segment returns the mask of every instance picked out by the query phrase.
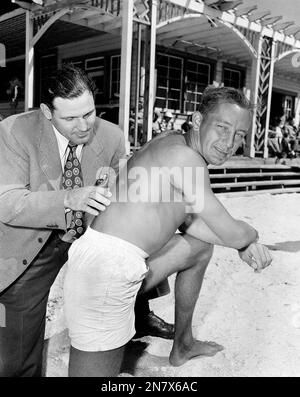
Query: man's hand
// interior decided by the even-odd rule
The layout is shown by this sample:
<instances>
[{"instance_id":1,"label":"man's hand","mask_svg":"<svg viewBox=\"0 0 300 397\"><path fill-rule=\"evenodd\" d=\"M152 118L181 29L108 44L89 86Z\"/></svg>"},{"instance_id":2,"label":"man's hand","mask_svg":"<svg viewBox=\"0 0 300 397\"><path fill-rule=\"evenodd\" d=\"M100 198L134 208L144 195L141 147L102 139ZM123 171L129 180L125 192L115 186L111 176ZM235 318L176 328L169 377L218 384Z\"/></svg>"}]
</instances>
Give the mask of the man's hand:
<instances>
[{"instance_id":1,"label":"man's hand","mask_svg":"<svg viewBox=\"0 0 300 397\"><path fill-rule=\"evenodd\" d=\"M238 250L239 255L242 260L246 262L249 266L253 268L255 272L260 272L265 268L271 264L273 258L271 256L269 251L267 247L261 244L257 243L252 243L246 248L242 250Z\"/></svg>"},{"instance_id":2,"label":"man's hand","mask_svg":"<svg viewBox=\"0 0 300 397\"><path fill-rule=\"evenodd\" d=\"M110 205L110 201L111 193L109 189L99 186L89 186L85 187L75 189L68 190L64 201L64 207L72 210L79 211L83 211L88 213L94 216L98 215L100 211L105 211L106 206Z\"/></svg>"}]
</instances>

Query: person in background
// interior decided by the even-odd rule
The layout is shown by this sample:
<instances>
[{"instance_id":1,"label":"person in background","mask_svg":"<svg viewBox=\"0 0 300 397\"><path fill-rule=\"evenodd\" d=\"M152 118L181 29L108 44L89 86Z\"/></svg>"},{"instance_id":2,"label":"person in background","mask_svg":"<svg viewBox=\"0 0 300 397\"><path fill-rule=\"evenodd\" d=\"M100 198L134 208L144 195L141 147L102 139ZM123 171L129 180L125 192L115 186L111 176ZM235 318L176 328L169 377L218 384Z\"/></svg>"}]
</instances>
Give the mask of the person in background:
<instances>
[{"instance_id":1,"label":"person in background","mask_svg":"<svg viewBox=\"0 0 300 397\"><path fill-rule=\"evenodd\" d=\"M181 129L183 134L187 133L192 127L192 119L191 115L188 115L185 122L181 125Z\"/></svg>"},{"instance_id":2,"label":"person in background","mask_svg":"<svg viewBox=\"0 0 300 397\"><path fill-rule=\"evenodd\" d=\"M173 130L174 126L173 119L173 115L171 111L169 110L167 110L163 116L160 122L159 121L159 126L160 132L163 132Z\"/></svg>"},{"instance_id":3,"label":"person in background","mask_svg":"<svg viewBox=\"0 0 300 397\"><path fill-rule=\"evenodd\" d=\"M7 90L7 95L8 93L10 99L9 100L11 115L16 113L21 95L21 92L23 88L23 84L22 83L18 77L15 77L10 80L8 89Z\"/></svg>"}]
</instances>

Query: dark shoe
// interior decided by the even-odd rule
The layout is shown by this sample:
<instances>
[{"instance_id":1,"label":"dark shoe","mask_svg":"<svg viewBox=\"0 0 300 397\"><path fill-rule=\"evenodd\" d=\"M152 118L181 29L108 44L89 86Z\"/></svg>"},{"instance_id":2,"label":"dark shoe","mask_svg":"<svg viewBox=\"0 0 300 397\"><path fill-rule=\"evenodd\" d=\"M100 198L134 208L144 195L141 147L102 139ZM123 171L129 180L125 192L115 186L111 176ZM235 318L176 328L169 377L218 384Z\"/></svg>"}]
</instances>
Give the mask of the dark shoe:
<instances>
[{"instance_id":1,"label":"dark shoe","mask_svg":"<svg viewBox=\"0 0 300 397\"><path fill-rule=\"evenodd\" d=\"M174 339L174 325L166 322L164 320L157 316L151 311L145 318L142 323L138 324L136 322L136 333L133 338L140 338L144 336L154 336L166 339Z\"/></svg>"}]
</instances>

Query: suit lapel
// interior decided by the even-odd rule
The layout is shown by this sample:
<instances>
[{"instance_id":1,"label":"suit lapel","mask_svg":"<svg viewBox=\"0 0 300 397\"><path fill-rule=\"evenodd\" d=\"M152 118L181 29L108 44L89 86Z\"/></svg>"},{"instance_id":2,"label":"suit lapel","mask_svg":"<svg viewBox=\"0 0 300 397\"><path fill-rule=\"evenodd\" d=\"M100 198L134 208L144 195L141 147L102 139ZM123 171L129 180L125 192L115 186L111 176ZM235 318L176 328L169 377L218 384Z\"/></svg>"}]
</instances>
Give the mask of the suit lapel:
<instances>
[{"instance_id":1,"label":"suit lapel","mask_svg":"<svg viewBox=\"0 0 300 397\"><path fill-rule=\"evenodd\" d=\"M57 141L55 135L51 122L47 120L41 112L40 115L40 126L41 130L40 149L39 151L40 155L40 164L41 168L47 177L49 181L55 190L58 190L62 187L60 187L62 175L62 169L58 147Z\"/></svg>"},{"instance_id":2,"label":"suit lapel","mask_svg":"<svg viewBox=\"0 0 300 397\"><path fill-rule=\"evenodd\" d=\"M95 125L93 133L91 138L88 143L84 145L83 150L81 164L83 178L84 186L94 185L96 181L96 175L97 171L101 165L105 165L105 159L103 155L104 148L100 137L94 132L99 129L99 121L97 118Z\"/></svg>"}]
</instances>

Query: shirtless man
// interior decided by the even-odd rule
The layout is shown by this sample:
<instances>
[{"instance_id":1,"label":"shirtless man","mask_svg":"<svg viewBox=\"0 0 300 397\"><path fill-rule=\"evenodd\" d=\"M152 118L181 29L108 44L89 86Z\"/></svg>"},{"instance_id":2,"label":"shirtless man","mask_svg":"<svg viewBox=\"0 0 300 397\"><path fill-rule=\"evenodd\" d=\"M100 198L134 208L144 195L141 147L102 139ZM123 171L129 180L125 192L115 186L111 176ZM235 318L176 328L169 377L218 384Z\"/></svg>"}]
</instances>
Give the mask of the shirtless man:
<instances>
[{"instance_id":1,"label":"shirtless man","mask_svg":"<svg viewBox=\"0 0 300 397\"><path fill-rule=\"evenodd\" d=\"M236 90L222 87L207 89L203 95L199 110L193 114L193 129L184 135L169 132L153 139L131 158L121 171L112 190L112 204L93 221L86 234L73 244L69 252L69 266L65 282L65 311L71 339L69 376L115 376L119 373L125 345L134 334L134 300L143 280L142 290L146 291L173 273L177 272L175 287L175 336L169 360L172 365L179 366L191 358L203 355L212 356L224 348L213 342L203 342L194 339L192 333L192 317L199 294L206 267L211 256L213 243L237 249L241 258L258 272L272 262L267 248L258 243L258 232L245 222L234 219L226 210L211 190L207 164L221 165L232 155L245 137L250 126L251 106L243 95ZM192 255L194 243L207 255L208 260L184 262L179 265L176 257L182 249L189 249ZM148 257L165 251L169 260L159 267L155 260L145 262ZM185 225L183 234L174 234L181 224ZM159 170L161 178L156 177Z\"/></svg>"}]
</instances>

